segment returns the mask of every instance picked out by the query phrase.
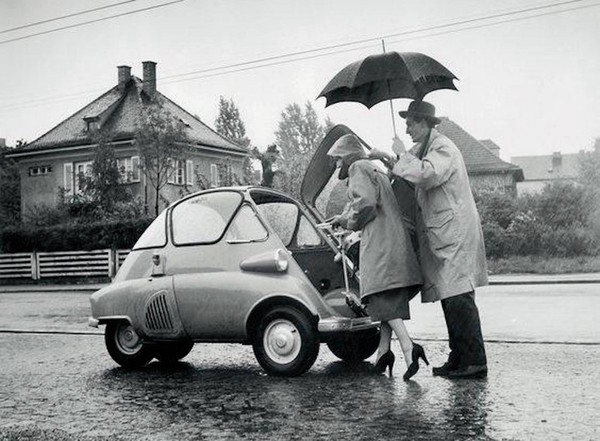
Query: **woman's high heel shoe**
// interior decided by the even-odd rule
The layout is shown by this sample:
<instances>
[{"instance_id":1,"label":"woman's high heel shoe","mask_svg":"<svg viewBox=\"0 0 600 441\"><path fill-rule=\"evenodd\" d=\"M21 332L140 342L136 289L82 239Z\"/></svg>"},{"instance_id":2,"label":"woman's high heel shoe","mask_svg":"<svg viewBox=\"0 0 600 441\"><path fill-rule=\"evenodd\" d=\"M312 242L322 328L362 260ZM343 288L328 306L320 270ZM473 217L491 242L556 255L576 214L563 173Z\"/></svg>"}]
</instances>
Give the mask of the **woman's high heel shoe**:
<instances>
[{"instance_id":1,"label":"woman's high heel shoe","mask_svg":"<svg viewBox=\"0 0 600 441\"><path fill-rule=\"evenodd\" d=\"M375 365L375 369L377 373L384 373L387 367L389 369L389 375L392 376L392 371L395 360L395 354L390 350L389 350L381 356Z\"/></svg>"},{"instance_id":2,"label":"woman's high heel shoe","mask_svg":"<svg viewBox=\"0 0 600 441\"><path fill-rule=\"evenodd\" d=\"M422 358L427 365L430 365L426 357L423 347L419 344L413 343L412 354L412 362L405 373L403 377L404 381L407 381L418 372L419 368L419 358Z\"/></svg>"}]
</instances>

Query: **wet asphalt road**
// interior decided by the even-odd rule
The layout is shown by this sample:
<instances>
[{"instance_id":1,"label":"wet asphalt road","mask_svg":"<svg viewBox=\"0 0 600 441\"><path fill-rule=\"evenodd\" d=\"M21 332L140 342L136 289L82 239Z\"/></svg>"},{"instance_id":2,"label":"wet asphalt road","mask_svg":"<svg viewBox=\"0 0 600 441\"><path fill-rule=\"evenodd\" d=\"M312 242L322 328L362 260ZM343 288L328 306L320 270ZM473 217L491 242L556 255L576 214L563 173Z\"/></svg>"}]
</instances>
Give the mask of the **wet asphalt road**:
<instances>
[{"instance_id":1,"label":"wet asphalt road","mask_svg":"<svg viewBox=\"0 0 600 441\"><path fill-rule=\"evenodd\" d=\"M398 358L392 378L370 373L371 361L350 367L336 360L324 344L313 368L301 378L285 379L267 377L256 363L250 346L198 343L184 362L169 367L153 362L145 370L133 372L121 369L109 358L101 335L14 333L0 332L0 439L71 440L139 439L156 440L216 440L373 439L460 440L475 439L512 440L589 440L600 439L600 427L596 416L600 414L600 346L592 344L593 334L579 323L572 326L571 334L555 332L577 316L585 323L588 314L598 319L599 286L592 285L580 292L571 287L571 308L555 308L563 299L553 291L562 287L545 287L546 293L513 294L481 295L479 301L486 336L486 326L500 339L487 343L490 373L487 380L455 381L432 377L429 368L423 368L409 384L402 381L404 363ZM84 322L88 314L86 294L0 294L0 328L88 332ZM443 362L446 351L443 331L440 336L436 306L415 305L411 327L412 335L423 344L433 365ZM510 316L505 312L513 309L516 298L521 311ZM558 337L568 344L538 343Z\"/></svg>"}]
</instances>

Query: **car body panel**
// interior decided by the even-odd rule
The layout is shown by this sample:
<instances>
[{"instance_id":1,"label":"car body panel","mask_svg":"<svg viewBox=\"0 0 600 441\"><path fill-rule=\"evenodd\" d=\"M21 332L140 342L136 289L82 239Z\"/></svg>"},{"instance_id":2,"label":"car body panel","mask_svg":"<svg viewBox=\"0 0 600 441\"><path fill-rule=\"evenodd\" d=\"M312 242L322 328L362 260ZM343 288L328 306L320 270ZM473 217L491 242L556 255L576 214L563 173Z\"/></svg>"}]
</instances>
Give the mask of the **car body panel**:
<instances>
[{"instance_id":1,"label":"car body panel","mask_svg":"<svg viewBox=\"0 0 600 441\"><path fill-rule=\"evenodd\" d=\"M222 341L246 342L250 339L247 321L266 301L300 305L319 323L318 328L321 333L344 332L376 326L367 319L353 320L328 304L323 295L332 290L339 290L343 281L341 265L332 260L338 251L332 239L315 228L315 219L302 205L283 193L258 187L245 187L210 190L193 194L170 206L164 220L168 238L166 245L152 248L132 250L126 258L112 284L92 295L92 323L104 323L112 319L126 319L143 339L150 341L189 339L196 341ZM173 211L180 203L209 194L213 196L233 192L239 193L243 198L229 220L224 232L218 240L210 243L175 245L173 241ZM284 244L279 235L261 210L261 204L295 204L297 219L283 219L292 223L287 228L292 232L290 244ZM233 239L229 232L242 210L248 215L255 216L265 230L267 235L256 240ZM266 269L249 265L243 270L241 264L266 256L286 260L285 269ZM308 246L297 238L303 224L308 239ZM203 227L192 223L189 228Z\"/></svg>"}]
</instances>

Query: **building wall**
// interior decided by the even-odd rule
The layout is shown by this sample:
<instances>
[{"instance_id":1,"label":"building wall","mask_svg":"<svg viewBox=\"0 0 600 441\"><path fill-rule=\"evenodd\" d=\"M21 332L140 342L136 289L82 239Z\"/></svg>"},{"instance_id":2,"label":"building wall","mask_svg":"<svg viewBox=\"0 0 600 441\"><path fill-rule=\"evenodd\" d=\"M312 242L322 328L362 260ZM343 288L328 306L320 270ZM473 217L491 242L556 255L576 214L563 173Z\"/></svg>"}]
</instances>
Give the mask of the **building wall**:
<instances>
[{"instance_id":1,"label":"building wall","mask_svg":"<svg viewBox=\"0 0 600 441\"><path fill-rule=\"evenodd\" d=\"M19 158L18 164L21 182L21 212L24 217L41 206L56 206L59 201L60 188L64 186L64 164L91 161L95 155L90 147L71 151L55 152L34 155L29 157ZM164 208L181 197L204 188L206 184L210 185L211 169L211 164L227 163L231 166L232 173L241 178L243 174L243 156L229 154L218 152L200 152L191 154L189 158L193 163L194 176L192 185L187 185L187 175L184 186L168 182L161 190L160 209ZM132 192L133 196L143 202L147 199L148 206L153 209L155 199L155 190L147 179L140 172L140 182L123 183ZM115 146L115 156L119 159L140 155L132 145ZM29 168L42 166L51 167L51 173L37 176L30 176ZM198 180L201 175L204 179Z\"/></svg>"},{"instance_id":2,"label":"building wall","mask_svg":"<svg viewBox=\"0 0 600 441\"><path fill-rule=\"evenodd\" d=\"M536 193L540 193L544 188L547 185L558 182L567 184L570 183L576 183L576 179L555 179L551 180L526 180L522 182L517 183L517 189L518 195L531 194Z\"/></svg>"},{"instance_id":3,"label":"building wall","mask_svg":"<svg viewBox=\"0 0 600 441\"><path fill-rule=\"evenodd\" d=\"M508 173L502 173L500 174L477 174L469 175L470 184L474 191L489 191L505 193L516 195L516 185L512 174Z\"/></svg>"},{"instance_id":4,"label":"building wall","mask_svg":"<svg viewBox=\"0 0 600 441\"><path fill-rule=\"evenodd\" d=\"M87 149L57 153L47 153L39 154L23 158L18 158L18 165L21 183L21 212L23 217L26 218L28 214L42 206L50 207L56 206L59 201L59 189L64 186L64 166L65 162L86 161L92 160L93 154ZM33 176L30 175L30 169L36 167L43 167L41 166L51 167L51 172L45 175Z\"/></svg>"}]
</instances>

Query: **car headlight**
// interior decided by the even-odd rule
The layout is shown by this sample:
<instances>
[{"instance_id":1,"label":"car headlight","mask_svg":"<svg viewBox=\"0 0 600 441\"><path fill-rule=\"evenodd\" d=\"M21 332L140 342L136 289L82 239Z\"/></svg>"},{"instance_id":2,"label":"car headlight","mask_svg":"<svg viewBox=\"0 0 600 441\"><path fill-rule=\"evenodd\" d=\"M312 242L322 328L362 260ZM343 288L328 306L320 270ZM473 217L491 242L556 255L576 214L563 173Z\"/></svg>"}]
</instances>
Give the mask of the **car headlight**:
<instances>
[{"instance_id":1,"label":"car headlight","mask_svg":"<svg viewBox=\"0 0 600 441\"><path fill-rule=\"evenodd\" d=\"M263 253L244 259L240 264L240 268L246 271L269 272L286 272L289 266L289 263L286 251L280 249Z\"/></svg>"}]
</instances>

